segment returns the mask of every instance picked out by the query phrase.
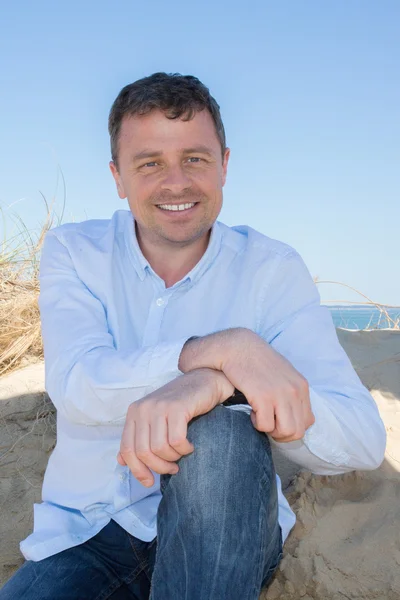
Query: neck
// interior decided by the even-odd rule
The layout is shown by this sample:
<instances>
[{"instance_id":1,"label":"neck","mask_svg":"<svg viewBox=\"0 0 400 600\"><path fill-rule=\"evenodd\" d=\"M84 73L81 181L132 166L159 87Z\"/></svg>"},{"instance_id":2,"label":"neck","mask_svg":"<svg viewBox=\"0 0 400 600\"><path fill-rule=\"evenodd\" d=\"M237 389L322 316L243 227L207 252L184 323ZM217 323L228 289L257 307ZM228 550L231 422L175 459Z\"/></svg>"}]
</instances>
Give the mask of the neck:
<instances>
[{"instance_id":1,"label":"neck","mask_svg":"<svg viewBox=\"0 0 400 600\"><path fill-rule=\"evenodd\" d=\"M184 244L180 245L176 243L157 245L148 240L136 229L138 243L143 254L159 277L163 279L167 288L172 286L183 278L189 273L200 260L207 248L209 242L211 230L190 244Z\"/></svg>"}]
</instances>

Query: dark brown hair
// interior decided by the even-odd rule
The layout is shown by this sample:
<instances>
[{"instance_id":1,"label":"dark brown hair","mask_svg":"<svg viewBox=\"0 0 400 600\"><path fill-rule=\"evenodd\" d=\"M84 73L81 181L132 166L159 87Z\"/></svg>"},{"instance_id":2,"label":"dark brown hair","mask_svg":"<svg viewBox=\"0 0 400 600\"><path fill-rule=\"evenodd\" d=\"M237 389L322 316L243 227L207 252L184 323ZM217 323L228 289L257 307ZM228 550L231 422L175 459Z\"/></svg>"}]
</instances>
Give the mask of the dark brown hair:
<instances>
[{"instance_id":1,"label":"dark brown hair","mask_svg":"<svg viewBox=\"0 0 400 600\"><path fill-rule=\"evenodd\" d=\"M124 116L145 115L155 109L163 111L166 117L170 119L182 118L184 120L191 120L197 113L207 108L214 122L217 135L220 142L223 157L226 147L226 141L224 128L220 113L220 107L210 93L208 88L197 78L191 75L169 74L162 72L158 72L127 85L120 91L111 108L108 123L110 138L112 159L118 168L118 144L121 125Z\"/></svg>"}]
</instances>

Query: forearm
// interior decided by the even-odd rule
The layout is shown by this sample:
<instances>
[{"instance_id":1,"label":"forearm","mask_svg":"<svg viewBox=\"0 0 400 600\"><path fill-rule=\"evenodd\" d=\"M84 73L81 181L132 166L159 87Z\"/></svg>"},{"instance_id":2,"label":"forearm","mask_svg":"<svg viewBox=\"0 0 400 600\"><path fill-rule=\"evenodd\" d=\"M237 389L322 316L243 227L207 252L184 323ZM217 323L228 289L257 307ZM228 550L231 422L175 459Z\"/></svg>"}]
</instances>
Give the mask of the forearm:
<instances>
[{"instance_id":1,"label":"forearm","mask_svg":"<svg viewBox=\"0 0 400 600\"><path fill-rule=\"evenodd\" d=\"M158 346L127 352L118 351L111 347L90 345L90 340L82 340L81 344L77 344L73 352L49 352L49 344L45 344L46 388L52 401L61 415L69 421L87 425L96 425L123 422L129 405L145 396L179 376L178 359L184 341L170 344L162 344Z\"/></svg>"},{"instance_id":2,"label":"forearm","mask_svg":"<svg viewBox=\"0 0 400 600\"><path fill-rule=\"evenodd\" d=\"M165 385L148 395L159 397L162 393L164 398L177 399L177 390L187 399L195 399L196 395L200 399L201 405L204 408L204 403L208 404L210 410L219 404L221 404L233 394L234 388L225 375L220 371L209 368L198 368L179 376Z\"/></svg>"},{"instance_id":3,"label":"forearm","mask_svg":"<svg viewBox=\"0 0 400 600\"><path fill-rule=\"evenodd\" d=\"M224 371L224 367L229 361L247 342L247 336L253 332L244 328L232 328L204 336L189 339L184 345L181 352L178 365L180 370L184 373L201 368L210 368L219 371Z\"/></svg>"}]
</instances>

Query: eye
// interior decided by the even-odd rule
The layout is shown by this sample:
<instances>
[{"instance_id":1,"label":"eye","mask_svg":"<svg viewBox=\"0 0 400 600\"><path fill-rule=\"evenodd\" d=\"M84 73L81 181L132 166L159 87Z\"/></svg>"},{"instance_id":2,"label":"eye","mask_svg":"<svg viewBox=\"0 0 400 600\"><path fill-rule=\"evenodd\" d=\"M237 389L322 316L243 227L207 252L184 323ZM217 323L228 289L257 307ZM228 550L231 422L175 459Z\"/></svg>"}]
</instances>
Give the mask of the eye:
<instances>
[{"instance_id":1,"label":"eye","mask_svg":"<svg viewBox=\"0 0 400 600\"><path fill-rule=\"evenodd\" d=\"M144 167L152 167L157 165L158 163L154 161L150 161L152 162L145 163L145 164L141 166Z\"/></svg>"},{"instance_id":2,"label":"eye","mask_svg":"<svg viewBox=\"0 0 400 600\"><path fill-rule=\"evenodd\" d=\"M198 157L189 157L188 160L189 162L193 163L197 163L201 161L202 161L202 159Z\"/></svg>"}]
</instances>

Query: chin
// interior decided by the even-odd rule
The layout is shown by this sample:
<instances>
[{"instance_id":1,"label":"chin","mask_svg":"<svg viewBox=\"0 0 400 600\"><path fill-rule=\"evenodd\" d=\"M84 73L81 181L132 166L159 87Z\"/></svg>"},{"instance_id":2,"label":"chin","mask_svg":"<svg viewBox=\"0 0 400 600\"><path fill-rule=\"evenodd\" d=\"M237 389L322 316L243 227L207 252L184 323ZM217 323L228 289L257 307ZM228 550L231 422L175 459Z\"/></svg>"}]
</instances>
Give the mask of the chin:
<instances>
[{"instance_id":1,"label":"chin","mask_svg":"<svg viewBox=\"0 0 400 600\"><path fill-rule=\"evenodd\" d=\"M162 236L167 242L172 243L188 245L197 241L206 235L210 228L204 229L199 230L190 232L183 232L185 231L177 232L163 232Z\"/></svg>"}]
</instances>

